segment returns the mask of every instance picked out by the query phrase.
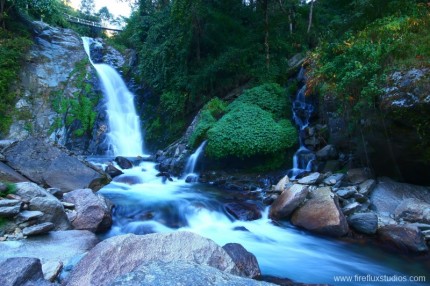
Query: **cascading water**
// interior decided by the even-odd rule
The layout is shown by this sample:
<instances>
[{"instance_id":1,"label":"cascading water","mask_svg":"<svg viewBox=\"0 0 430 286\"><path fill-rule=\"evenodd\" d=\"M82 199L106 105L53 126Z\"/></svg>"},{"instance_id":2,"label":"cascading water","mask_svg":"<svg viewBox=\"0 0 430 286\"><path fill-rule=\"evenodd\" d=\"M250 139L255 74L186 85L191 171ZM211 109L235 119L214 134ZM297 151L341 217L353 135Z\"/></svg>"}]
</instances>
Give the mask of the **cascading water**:
<instances>
[{"instance_id":1,"label":"cascading water","mask_svg":"<svg viewBox=\"0 0 430 286\"><path fill-rule=\"evenodd\" d=\"M306 128L309 124L309 120L314 110L314 108L312 104L306 102L306 98L305 94L306 88L306 83L297 93L295 101L293 103L293 118L295 122L299 129L299 149L295 153L293 157L293 168L289 172L289 177L294 179L298 175L303 172L312 170L312 163L315 159L315 154L307 148L304 143L303 134ZM299 74L299 77L303 77L304 69L302 68Z\"/></svg>"},{"instance_id":2,"label":"cascading water","mask_svg":"<svg viewBox=\"0 0 430 286\"><path fill-rule=\"evenodd\" d=\"M111 155L118 155L134 157L144 155L143 142L139 117L136 112L134 104L134 96L127 88L121 77L115 69L106 64L97 64L93 62L91 58L90 47L93 39L86 37L82 37L84 48L88 56L91 63L97 71L105 98L108 117L109 129L108 137Z\"/></svg>"},{"instance_id":3,"label":"cascading water","mask_svg":"<svg viewBox=\"0 0 430 286\"><path fill-rule=\"evenodd\" d=\"M185 175L189 182L190 181L196 181L198 176L199 175L195 173L195 169L198 159L203 151L206 144L206 141L203 141L193 154L190 156L186 164L185 171Z\"/></svg>"}]
</instances>

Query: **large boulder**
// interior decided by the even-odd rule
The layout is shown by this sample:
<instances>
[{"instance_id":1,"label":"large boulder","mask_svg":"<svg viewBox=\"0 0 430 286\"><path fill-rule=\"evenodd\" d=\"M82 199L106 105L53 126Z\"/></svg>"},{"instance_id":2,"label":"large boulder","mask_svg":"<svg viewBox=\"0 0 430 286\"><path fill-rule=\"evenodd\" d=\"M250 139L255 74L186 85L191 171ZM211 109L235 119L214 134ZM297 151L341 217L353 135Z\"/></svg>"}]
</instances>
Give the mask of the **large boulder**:
<instances>
[{"instance_id":1,"label":"large boulder","mask_svg":"<svg viewBox=\"0 0 430 286\"><path fill-rule=\"evenodd\" d=\"M138 286L145 285L149 286L170 285L182 285L205 286L241 286L276 285L265 282L261 282L247 278L236 276L222 271L216 268L190 261L173 261L169 262L153 261L148 264L144 264L133 271L117 277L110 285L113 286Z\"/></svg>"},{"instance_id":2,"label":"large boulder","mask_svg":"<svg viewBox=\"0 0 430 286\"><path fill-rule=\"evenodd\" d=\"M24 182L29 181L28 179L23 176L7 165L2 162L0 162L0 181L11 182L11 183L20 182Z\"/></svg>"},{"instance_id":3,"label":"large boulder","mask_svg":"<svg viewBox=\"0 0 430 286\"><path fill-rule=\"evenodd\" d=\"M273 203L270 208L269 217L273 219L277 219L288 218L294 210L302 204L306 198L308 194L309 190L308 186L297 184L295 184L284 190L281 194Z\"/></svg>"},{"instance_id":4,"label":"large boulder","mask_svg":"<svg viewBox=\"0 0 430 286\"><path fill-rule=\"evenodd\" d=\"M371 195L370 200L376 212L386 215L395 214L397 207L406 199L413 199L430 204L430 188L403 183L396 182L388 178L382 177L384 178L378 178L378 182L373 190Z\"/></svg>"},{"instance_id":5,"label":"large boulder","mask_svg":"<svg viewBox=\"0 0 430 286\"><path fill-rule=\"evenodd\" d=\"M249 221L259 219L262 217L261 212L257 205L251 203L245 202L240 202L238 203L229 203L225 204L225 208L227 212L237 219L240 220L245 221Z\"/></svg>"},{"instance_id":6,"label":"large boulder","mask_svg":"<svg viewBox=\"0 0 430 286\"><path fill-rule=\"evenodd\" d=\"M68 230L71 226L66 214L64 208L62 204L59 200L44 189L33 183L26 182L16 183L16 194L20 196L23 200L29 202L29 210L34 211L39 211L43 213L43 214L39 219L40 222L52 222L55 226L55 230Z\"/></svg>"},{"instance_id":7,"label":"large boulder","mask_svg":"<svg viewBox=\"0 0 430 286\"><path fill-rule=\"evenodd\" d=\"M40 286L53 285L45 280L42 271L42 266L40 260L36 258L22 257L18 257L14 258L9 258L0 262L0 285L5 286L21 286L40 285Z\"/></svg>"},{"instance_id":8,"label":"large boulder","mask_svg":"<svg viewBox=\"0 0 430 286\"><path fill-rule=\"evenodd\" d=\"M370 234L375 234L378 228L378 218L376 214L372 213L357 213L348 217L348 222L351 227L357 231L361 233Z\"/></svg>"},{"instance_id":9,"label":"large boulder","mask_svg":"<svg viewBox=\"0 0 430 286\"><path fill-rule=\"evenodd\" d=\"M79 286L84 285L108 285L114 281L117 277L132 271L144 263L149 263L155 261L169 262L174 261L191 262L216 268L224 272L232 274L243 274L238 268L227 252L211 240L202 237L193 233L180 231L168 234L152 234L141 236L130 234L113 237L101 242L84 257L73 270L69 277L66 285L71 286L75 285Z\"/></svg>"},{"instance_id":10,"label":"large boulder","mask_svg":"<svg viewBox=\"0 0 430 286\"><path fill-rule=\"evenodd\" d=\"M75 229L84 230L88 230L94 232L102 232L108 230L112 224L112 216L111 212L112 208L112 204L104 197L98 194L94 194L91 189L78 189L65 194L64 193L63 201L75 204L76 215L71 222Z\"/></svg>"},{"instance_id":11,"label":"large boulder","mask_svg":"<svg viewBox=\"0 0 430 286\"><path fill-rule=\"evenodd\" d=\"M29 138L10 146L3 152L6 158L8 165L32 181L43 186L60 188L64 193L75 189L85 188L95 186L100 187L109 182L107 174L88 165L57 147L39 138Z\"/></svg>"},{"instance_id":12,"label":"large boulder","mask_svg":"<svg viewBox=\"0 0 430 286\"><path fill-rule=\"evenodd\" d=\"M377 233L380 240L388 246L394 246L399 250L405 252L411 252L416 253L423 252L427 252L428 248L426 244L423 236L421 232L417 226L407 225L388 225L378 229Z\"/></svg>"},{"instance_id":13,"label":"large boulder","mask_svg":"<svg viewBox=\"0 0 430 286\"><path fill-rule=\"evenodd\" d=\"M256 258L255 255L247 251L241 244L235 243L228 243L222 247L229 255L233 260L241 272L242 271L245 275L245 276L253 278L261 275L261 271Z\"/></svg>"},{"instance_id":14,"label":"large boulder","mask_svg":"<svg viewBox=\"0 0 430 286\"><path fill-rule=\"evenodd\" d=\"M340 210L338 200L331 191L330 187L323 187L315 190L310 193L310 199L301 207L294 212L290 221L295 225L314 232L336 237L345 235L348 231L348 225L342 211Z\"/></svg>"}]
</instances>

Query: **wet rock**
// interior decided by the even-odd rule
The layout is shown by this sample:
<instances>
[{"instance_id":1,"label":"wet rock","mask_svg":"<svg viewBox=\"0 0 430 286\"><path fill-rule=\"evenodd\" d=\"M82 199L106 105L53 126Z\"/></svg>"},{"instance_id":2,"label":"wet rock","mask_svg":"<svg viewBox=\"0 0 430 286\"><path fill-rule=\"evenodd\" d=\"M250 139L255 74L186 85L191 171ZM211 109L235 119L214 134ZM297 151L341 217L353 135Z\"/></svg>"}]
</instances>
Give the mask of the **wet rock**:
<instances>
[{"instance_id":1,"label":"wet rock","mask_svg":"<svg viewBox=\"0 0 430 286\"><path fill-rule=\"evenodd\" d=\"M326 145L326 146L316 152L315 154L318 159L324 161L328 160L337 159L338 157L338 153L334 145Z\"/></svg>"},{"instance_id":2,"label":"wet rock","mask_svg":"<svg viewBox=\"0 0 430 286\"><path fill-rule=\"evenodd\" d=\"M428 248L426 244L423 236L420 230L416 226L406 225L388 225L378 229L377 233L381 241L387 244L395 247L399 250L405 252L412 252L416 253L421 252L427 252Z\"/></svg>"},{"instance_id":3,"label":"wet rock","mask_svg":"<svg viewBox=\"0 0 430 286\"><path fill-rule=\"evenodd\" d=\"M343 199L347 199L352 197L356 194L357 190L356 187L352 186L344 188L343 188L336 191L336 194Z\"/></svg>"},{"instance_id":4,"label":"wet rock","mask_svg":"<svg viewBox=\"0 0 430 286\"><path fill-rule=\"evenodd\" d=\"M70 223L64 210L64 208L60 201L49 193L44 189L33 183L24 182L22 183L17 183L16 185L17 189L16 194L22 197L24 201L29 201L29 210L34 211L39 211L43 213L43 216L38 220L41 222L52 222L55 226L55 230L65 230L70 228Z\"/></svg>"},{"instance_id":5,"label":"wet rock","mask_svg":"<svg viewBox=\"0 0 430 286\"><path fill-rule=\"evenodd\" d=\"M133 271L117 277L110 285L115 286L137 286L146 285L150 286L169 285L182 285L205 286L242 286L275 285L269 283L256 281L256 280L241 277L230 274L209 266L190 261L173 261L169 262L155 261L140 266Z\"/></svg>"},{"instance_id":6,"label":"wet rock","mask_svg":"<svg viewBox=\"0 0 430 286\"><path fill-rule=\"evenodd\" d=\"M50 282L54 282L56 280L60 273L63 267L63 263L60 261L57 261L53 262L49 262L45 263L42 265L42 269L44 277L44 279Z\"/></svg>"},{"instance_id":7,"label":"wet rock","mask_svg":"<svg viewBox=\"0 0 430 286\"><path fill-rule=\"evenodd\" d=\"M111 164L106 167L105 172L111 176L113 178L117 177L118 176L123 174L124 173L113 165Z\"/></svg>"},{"instance_id":8,"label":"wet rock","mask_svg":"<svg viewBox=\"0 0 430 286\"><path fill-rule=\"evenodd\" d=\"M130 160L129 160L126 158L121 156L117 156L114 160L118 165L120 168L125 169L130 169L134 166L133 165Z\"/></svg>"},{"instance_id":9,"label":"wet rock","mask_svg":"<svg viewBox=\"0 0 430 286\"><path fill-rule=\"evenodd\" d=\"M365 168L358 168L354 169L351 169L347 171L347 174L346 179L351 183L355 185L355 184L359 184L365 181L370 178L371 174L369 169Z\"/></svg>"},{"instance_id":10,"label":"wet rock","mask_svg":"<svg viewBox=\"0 0 430 286\"><path fill-rule=\"evenodd\" d=\"M344 236L348 231L348 226L345 218L339 207L337 197L334 197L329 187L323 187L310 192L310 199L301 207L293 213L291 220L293 224L311 231L331 236Z\"/></svg>"},{"instance_id":11,"label":"wet rock","mask_svg":"<svg viewBox=\"0 0 430 286\"><path fill-rule=\"evenodd\" d=\"M430 203L430 188L408 184L396 182L388 178L378 178L378 182L371 194L370 199L375 211L379 213L383 213L394 214L397 207L406 199L411 199L413 198L426 203Z\"/></svg>"},{"instance_id":12,"label":"wet rock","mask_svg":"<svg viewBox=\"0 0 430 286\"><path fill-rule=\"evenodd\" d=\"M253 254L247 251L241 244L235 243L228 243L222 247L228 254L233 260L236 265L241 272L244 273L244 276L252 278L261 275L261 271L256 258Z\"/></svg>"},{"instance_id":13,"label":"wet rock","mask_svg":"<svg viewBox=\"0 0 430 286\"><path fill-rule=\"evenodd\" d=\"M25 182L29 181L29 180L4 163L2 162L0 162L0 181L13 182L11 183L21 182Z\"/></svg>"},{"instance_id":14,"label":"wet rock","mask_svg":"<svg viewBox=\"0 0 430 286\"><path fill-rule=\"evenodd\" d=\"M344 215L349 215L358 211L361 209L361 204L357 202L352 202L354 203L351 203L342 208L342 213L343 211Z\"/></svg>"},{"instance_id":15,"label":"wet rock","mask_svg":"<svg viewBox=\"0 0 430 286\"><path fill-rule=\"evenodd\" d=\"M193 183L198 182L199 178L200 177L196 174L191 174L187 175L187 176L185 180L186 183ZM167 178L170 178L171 181L170 173ZM164 177L166 177L165 175Z\"/></svg>"},{"instance_id":16,"label":"wet rock","mask_svg":"<svg viewBox=\"0 0 430 286\"><path fill-rule=\"evenodd\" d=\"M112 207L111 203L101 196L94 194L92 190L88 189L80 189L64 194L64 201L75 205L76 217L71 222L75 229L84 230L88 230L94 232L102 232L108 230L112 224L112 217L111 213Z\"/></svg>"},{"instance_id":17,"label":"wet rock","mask_svg":"<svg viewBox=\"0 0 430 286\"><path fill-rule=\"evenodd\" d=\"M278 219L287 218L291 215L293 211L303 203L307 196L309 192L309 187L304 185L294 184L282 192L280 196L274 201L270 208L269 217L273 219Z\"/></svg>"},{"instance_id":18,"label":"wet rock","mask_svg":"<svg viewBox=\"0 0 430 286\"><path fill-rule=\"evenodd\" d=\"M257 205L251 203L241 202L239 203L228 203L224 205L227 212L237 219L240 220L245 221L249 221L259 219L262 217L261 212Z\"/></svg>"},{"instance_id":19,"label":"wet rock","mask_svg":"<svg viewBox=\"0 0 430 286\"><path fill-rule=\"evenodd\" d=\"M299 185L300 184L311 185L317 183L321 178L321 174L319 172L315 172L298 180Z\"/></svg>"},{"instance_id":20,"label":"wet rock","mask_svg":"<svg viewBox=\"0 0 430 286\"><path fill-rule=\"evenodd\" d=\"M36 183L43 186L60 188L64 192L70 191L76 189L89 187L95 181L100 180L104 180L106 185L109 181L106 175L102 171L97 171L75 157L69 155L59 148L50 144L39 138L30 138L10 146L4 152L8 165Z\"/></svg>"},{"instance_id":21,"label":"wet rock","mask_svg":"<svg viewBox=\"0 0 430 286\"><path fill-rule=\"evenodd\" d=\"M290 279L286 278L282 278L274 276L267 275L264 275L257 277L256 280L261 281L265 281L270 283L274 283L275 285L284 286L331 286L328 284L312 284L296 282Z\"/></svg>"},{"instance_id":22,"label":"wet rock","mask_svg":"<svg viewBox=\"0 0 430 286\"><path fill-rule=\"evenodd\" d=\"M84 254L96 245L100 240L92 233L88 231L72 230L67 231L52 231L42 236L35 236L30 239L15 241L5 241L0 244L0 249L1 257L4 258L20 257L25 253L25 257L31 257L40 259L44 264L50 262L57 262L61 261L66 264L75 257Z\"/></svg>"},{"instance_id":23,"label":"wet rock","mask_svg":"<svg viewBox=\"0 0 430 286\"><path fill-rule=\"evenodd\" d=\"M354 199L359 203L366 203L368 201L368 197L367 197L364 195L360 193L356 193L354 196Z\"/></svg>"},{"instance_id":24,"label":"wet rock","mask_svg":"<svg viewBox=\"0 0 430 286\"><path fill-rule=\"evenodd\" d=\"M0 285L7 286L30 285L39 285L43 286L47 285L51 285L49 282L45 281L43 276L41 263L39 259L35 258L23 257L17 257L15 258L9 258L0 262Z\"/></svg>"},{"instance_id":25,"label":"wet rock","mask_svg":"<svg viewBox=\"0 0 430 286\"><path fill-rule=\"evenodd\" d=\"M273 202L280 196L276 194L272 194L270 195L269 195L263 199L263 204L265 205L269 205L273 204Z\"/></svg>"},{"instance_id":26,"label":"wet rock","mask_svg":"<svg viewBox=\"0 0 430 286\"><path fill-rule=\"evenodd\" d=\"M376 185L376 181L372 179L368 179L359 185L358 190L359 193L365 196L368 196L373 190Z\"/></svg>"},{"instance_id":27,"label":"wet rock","mask_svg":"<svg viewBox=\"0 0 430 286\"><path fill-rule=\"evenodd\" d=\"M45 223L37 224L32 226L26 227L23 230L23 235L26 236L32 236L37 235L44 234L54 229L55 225L49 222L47 222Z\"/></svg>"},{"instance_id":28,"label":"wet rock","mask_svg":"<svg viewBox=\"0 0 430 286\"><path fill-rule=\"evenodd\" d=\"M15 219L15 222L19 224L22 223L29 221L36 220L42 217L43 217L44 213L40 211L30 211L24 210L19 213Z\"/></svg>"},{"instance_id":29,"label":"wet rock","mask_svg":"<svg viewBox=\"0 0 430 286\"><path fill-rule=\"evenodd\" d=\"M117 277L132 271L137 267L145 263L150 263L155 261L172 262L170 261L192 262L216 268L224 272L232 274L242 274L226 251L212 241L190 232L180 231L168 234L151 234L140 236L130 234L113 237L103 241L90 251L76 266L70 275L67 284L69 286L78 286L85 285L86 281L90 281L95 285L107 285L113 282Z\"/></svg>"},{"instance_id":30,"label":"wet rock","mask_svg":"<svg viewBox=\"0 0 430 286\"><path fill-rule=\"evenodd\" d=\"M409 198L411 199L406 199L401 202L395 210L394 214L396 219L411 222L417 222L426 224L430 223L430 204L419 200L414 198Z\"/></svg>"},{"instance_id":31,"label":"wet rock","mask_svg":"<svg viewBox=\"0 0 430 286\"><path fill-rule=\"evenodd\" d=\"M324 180L323 183L329 186L333 186L339 184L341 182L345 175L341 173L338 173L331 175Z\"/></svg>"},{"instance_id":32,"label":"wet rock","mask_svg":"<svg viewBox=\"0 0 430 286\"><path fill-rule=\"evenodd\" d=\"M21 208L21 201L17 200L13 200L5 199L4 200L0 200L0 217L13 217L19 213Z\"/></svg>"},{"instance_id":33,"label":"wet rock","mask_svg":"<svg viewBox=\"0 0 430 286\"><path fill-rule=\"evenodd\" d=\"M63 197L63 192L58 188L47 188L46 190L51 194L58 199L60 199L60 201Z\"/></svg>"},{"instance_id":34,"label":"wet rock","mask_svg":"<svg viewBox=\"0 0 430 286\"><path fill-rule=\"evenodd\" d=\"M376 214L372 213L357 213L352 215L347 219L350 226L357 231L361 233L368 234L375 234L377 230L378 226L378 218Z\"/></svg>"},{"instance_id":35,"label":"wet rock","mask_svg":"<svg viewBox=\"0 0 430 286\"><path fill-rule=\"evenodd\" d=\"M284 191L287 186L287 185L290 181L288 175L287 175L283 177L277 184L274 189L275 192L279 192L280 193Z\"/></svg>"},{"instance_id":36,"label":"wet rock","mask_svg":"<svg viewBox=\"0 0 430 286\"><path fill-rule=\"evenodd\" d=\"M113 181L127 184L132 185L138 184L142 183L142 179L137 176L127 175L121 175L114 178Z\"/></svg>"}]
</instances>

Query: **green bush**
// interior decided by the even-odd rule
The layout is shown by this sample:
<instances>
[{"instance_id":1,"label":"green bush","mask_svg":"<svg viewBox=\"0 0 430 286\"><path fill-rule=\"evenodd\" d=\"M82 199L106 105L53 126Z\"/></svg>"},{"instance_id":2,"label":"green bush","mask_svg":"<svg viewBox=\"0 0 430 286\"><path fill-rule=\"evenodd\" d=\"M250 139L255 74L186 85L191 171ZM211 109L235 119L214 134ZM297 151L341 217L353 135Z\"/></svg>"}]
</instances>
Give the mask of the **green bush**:
<instances>
[{"instance_id":1,"label":"green bush","mask_svg":"<svg viewBox=\"0 0 430 286\"><path fill-rule=\"evenodd\" d=\"M288 120L283 120L279 122L275 121L271 113L262 109L258 106L246 103L236 103L234 108L232 109L217 122L214 125L207 133L208 143L206 149L206 153L213 158L220 159L232 156L238 158L245 158L257 155L273 154L277 152L281 152L297 143L297 134L296 130Z\"/></svg>"},{"instance_id":2,"label":"green bush","mask_svg":"<svg viewBox=\"0 0 430 286\"><path fill-rule=\"evenodd\" d=\"M224 115L227 109L227 104L223 101L216 97L211 100L203 107L198 119L198 122L193 132L190 137L188 144L192 147L194 147L201 143L205 138L208 130L213 127L213 126L217 121L220 118Z\"/></svg>"},{"instance_id":3,"label":"green bush","mask_svg":"<svg viewBox=\"0 0 430 286\"><path fill-rule=\"evenodd\" d=\"M238 106L244 104L252 104L256 105L262 109L271 113L274 114L275 118L278 119L285 117L289 118L290 116L291 109L287 95L285 89L278 84L274 83L266 83L244 91L229 107L230 110L234 109Z\"/></svg>"}]
</instances>

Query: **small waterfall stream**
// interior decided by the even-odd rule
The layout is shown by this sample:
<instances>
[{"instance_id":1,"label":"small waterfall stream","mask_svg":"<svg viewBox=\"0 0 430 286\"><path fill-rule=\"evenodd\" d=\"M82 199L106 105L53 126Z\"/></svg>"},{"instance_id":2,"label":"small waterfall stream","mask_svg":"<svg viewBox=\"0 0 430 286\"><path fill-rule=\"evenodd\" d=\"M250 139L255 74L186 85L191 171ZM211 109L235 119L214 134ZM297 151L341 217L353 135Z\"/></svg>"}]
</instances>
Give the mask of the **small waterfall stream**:
<instances>
[{"instance_id":1,"label":"small waterfall stream","mask_svg":"<svg viewBox=\"0 0 430 286\"><path fill-rule=\"evenodd\" d=\"M310 103L307 103L305 94L306 88L306 84L304 84L301 89L297 92L295 100L294 100L292 109L293 111L293 119L299 130L299 149L295 153L293 157L293 167L288 174L290 178L294 178L303 172L312 170L312 163L315 159L315 154L305 146L304 141L303 134L305 131L306 127L308 127L310 118L314 110L314 106ZM303 67L302 69L300 73L303 73Z\"/></svg>"},{"instance_id":2,"label":"small waterfall stream","mask_svg":"<svg viewBox=\"0 0 430 286\"><path fill-rule=\"evenodd\" d=\"M199 174L195 173L195 169L198 159L202 153L206 144L206 141L203 141L193 154L190 156L186 164L184 174L185 172L185 176L187 179L187 181L191 181L193 182L197 181L198 175Z\"/></svg>"},{"instance_id":3,"label":"small waterfall stream","mask_svg":"<svg viewBox=\"0 0 430 286\"><path fill-rule=\"evenodd\" d=\"M140 121L135 109L134 102L134 96L127 88L119 73L113 68L106 64L96 64L91 60L90 46L93 40L92 38L82 37L84 47L91 63L97 71L102 87L103 92L106 100L106 104L109 126L108 138L111 154L108 155L135 156L140 156L144 154L143 147L143 142Z\"/></svg>"}]
</instances>

